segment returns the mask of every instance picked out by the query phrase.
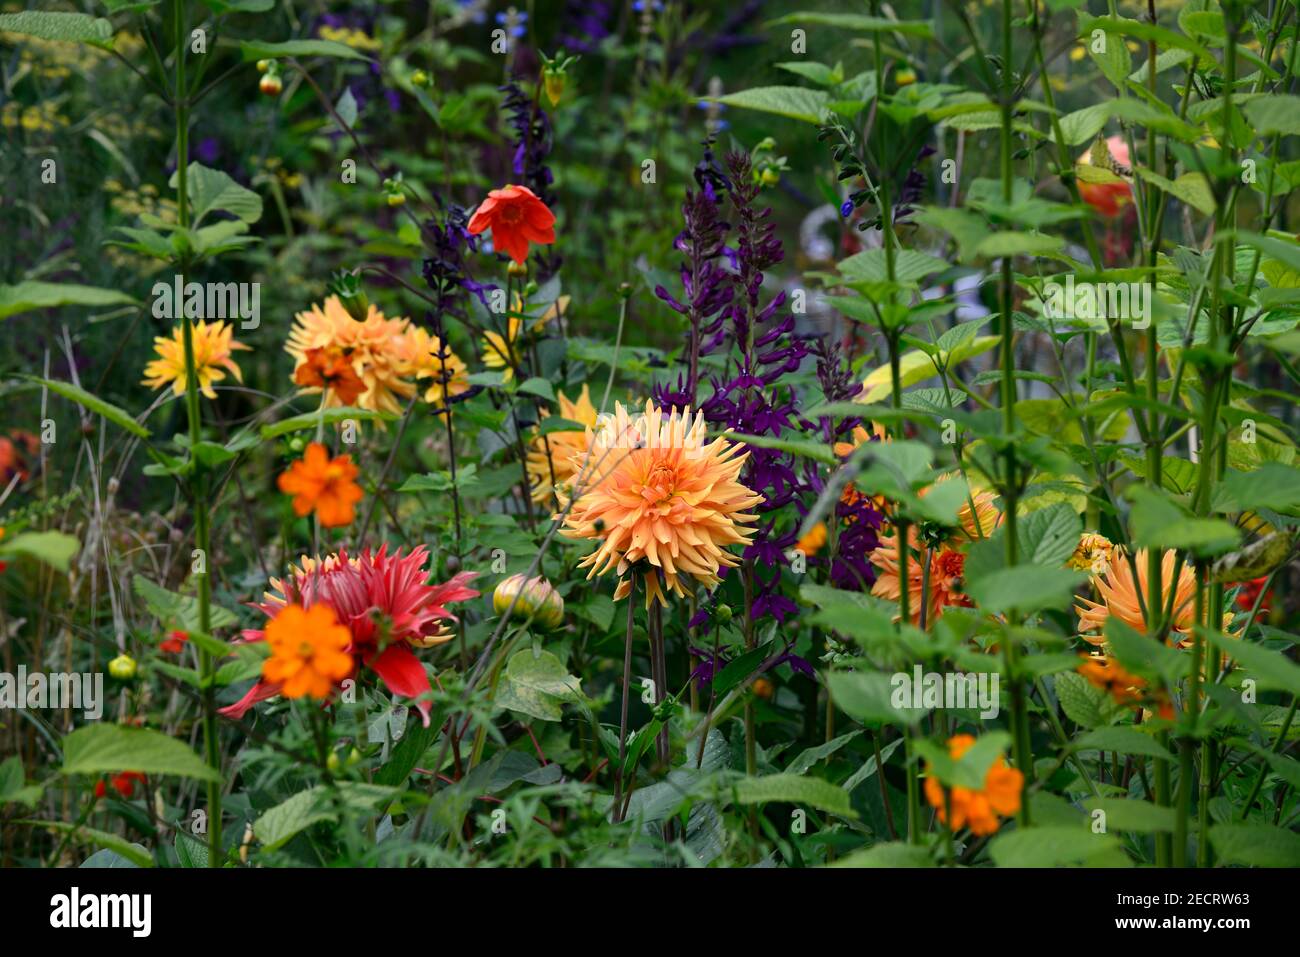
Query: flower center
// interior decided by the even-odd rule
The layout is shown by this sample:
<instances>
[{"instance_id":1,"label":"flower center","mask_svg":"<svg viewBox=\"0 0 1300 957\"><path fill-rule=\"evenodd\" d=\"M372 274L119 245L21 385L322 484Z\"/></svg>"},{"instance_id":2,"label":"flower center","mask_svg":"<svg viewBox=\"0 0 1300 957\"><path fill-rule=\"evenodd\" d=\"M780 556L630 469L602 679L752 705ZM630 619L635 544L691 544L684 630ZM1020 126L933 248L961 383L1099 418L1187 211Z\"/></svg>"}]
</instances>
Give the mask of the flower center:
<instances>
[{"instance_id":1,"label":"flower center","mask_svg":"<svg viewBox=\"0 0 1300 957\"><path fill-rule=\"evenodd\" d=\"M506 205L501 208L500 217L504 223L513 225L521 221L523 217L523 211L518 205Z\"/></svg>"},{"instance_id":2,"label":"flower center","mask_svg":"<svg viewBox=\"0 0 1300 957\"><path fill-rule=\"evenodd\" d=\"M660 464L652 467L645 480L642 493L647 502L655 504L663 504L674 495L677 482L676 471L671 466Z\"/></svg>"}]
</instances>

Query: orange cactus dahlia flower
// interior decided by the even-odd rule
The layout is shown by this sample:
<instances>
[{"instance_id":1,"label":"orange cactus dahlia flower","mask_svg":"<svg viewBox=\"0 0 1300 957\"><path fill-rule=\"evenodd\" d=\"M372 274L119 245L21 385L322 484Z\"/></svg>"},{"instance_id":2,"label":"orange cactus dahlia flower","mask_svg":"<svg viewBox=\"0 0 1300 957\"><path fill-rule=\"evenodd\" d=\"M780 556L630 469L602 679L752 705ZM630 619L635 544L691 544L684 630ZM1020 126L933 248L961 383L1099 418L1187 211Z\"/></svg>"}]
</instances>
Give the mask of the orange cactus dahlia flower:
<instances>
[{"instance_id":1,"label":"orange cactus dahlia flower","mask_svg":"<svg viewBox=\"0 0 1300 957\"><path fill-rule=\"evenodd\" d=\"M397 413L403 411L399 400L415 395L417 387L411 379L414 371L414 349L408 320L402 318L388 319L372 304L364 321L354 320L337 296L330 296L323 305L298 313L285 350L295 358L294 377L297 382L301 370L311 362L310 352L317 349L340 353L347 357L365 389L356 395L356 405L364 409ZM331 388L323 400L327 407L339 407L344 404L337 390ZM319 386L308 387L304 391L309 393L321 391Z\"/></svg>"},{"instance_id":2,"label":"orange cactus dahlia flower","mask_svg":"<svg viewBox=\"0 0 1300 957\"><path fill-rule=\"evenodd\" d=\"M431 690L426 670L412 650L445 642L454 637L442 622L457 619L445 606L480 595L468 585L476 573L464 571L443 584L428 585L428 550L421 545L405 556L400 549L390 555L384 545L376 554L366 550L353 559L342 551L321 561L304 558L285 580L273 579L261 603L251 603L274 622L288 606L297 605L308 612L318 605L328 606L351 638L346 648L353 674L363 666L371 670L394 695L414 700L425 724L429 724L430 703L422 698ZM284 687L279 677L265 673L240 701L218 712L239 719L255 704L281 693ZM269 624L266 629L244 630L242 641L269 641L274 637Z\"/></svg>"},{"instance_id":3,"label":"orange cactus dahlia flower","mask_svg":"<svg viewBox=\"0 0 1300 957\"><path fill-rule=\"evenodd\" d=\"M221 381L228 371L237 381L242 382L241 370L231 357L232 351L250 349L233 338L234 327L221 321L210 323L198 321L192 323L192 344L195 369L200 391L206 398L215 399L214 382ZM143 384L157 390L171 383L173 395L180 396L186 392L187 384L183 327L179 324L174 328L171 338L157 337L153 341L158 357L145 366Z\"/></svg>"},{"instance_id":4,"label":"orange cactus dahlia flower","mask_svg":"<svg viewBox=\"0 0 1300 957\"><path fill-rule=\"evenodd\" d=\"M739 565L739 559L725 549L732 544L749 545L757 516L747 511L764 500L737 480L747 456L742 446L720 438L706 444L706 426L702 413L667 413L648 400L644 413L633 417L618 403L614 415L599 430L587 429L587 447L570 459L578 473L572 484L573 505L565 519L565 533L569 538L598 540L600 546L578 564L590 568L588 579L613 567L621 580L614 598L627 597L634 584L628 573L644 575L647 607L653 599L666 604L663 586L682 597L688 595L682 579L687 575L710 589L719 582L718 570Z\"/></svg>"},{"instance_id":5,"label":"orange cactus dahlia flower","mask_svg":"<svg viewBox=\"0 0 1300 957\"><path fill-rule=\"evenodd\" d=\"M943 784L932 774L928 774L924 788L927 801L936 810L939 820L948 824L947 813L950 802L952 817L949 829L956 831L967 825L976 836L985 836L995 833L1000 827L999 817L1010 817L1019 812L1024 779L1022 771L1008 767L1003 757L999 756L987 772L983 789L975 790L959 787L951 788L949 800L945 800ZM948 749L951 759L958 760L976 743L976 738L968 734L958 734L948 740Z\"/></svg>"},{"instance_id":6,"label":"orange cactus dahlia flower","mask_svg":"<svg viewBox=\"0 0 1300 957\"><path fill-rule=\"evenodd\" d=\"M488 229L492 230L492 241L496 249L509 255L514 262L522 264L526 260L531 244L549 245L555 243L554 214L531 190L524 186L508 185L502 189L490 191L487 198L477 207L467 226L468 232L477 235Z\"/></svg>"},{"instance_id":7,"label":"orange cactus dahlia flower","mask_svg":"<svg viewBox=\"0 0 1300 957\"><path fill-rule=\"evenodd\" d=\"M1100 600L1077 596L1076 610L1079 615L1081 638L1095 645L1105 644L1104 630L1107 620L1113 615L1139 633L1146 634L1146 625L1142 610L1148 594L1148 554L1146 549L1138 549L1131 564L1120 547L1115 547L1105 574L1093 576L1092 581ZM1194 619L1195 575L1190 565L1184 564L1175 584L1173 578L1176 557L1174 551L1165 551L1161 559L1161 579L1164 603L1167 608L1171 583L1175 590L1172 609L1173 629L1179 636L1177 643L1180 647L1190 642ZM1134 580L1133 564L1138 572Z\"/></svg>"}]
</instances>

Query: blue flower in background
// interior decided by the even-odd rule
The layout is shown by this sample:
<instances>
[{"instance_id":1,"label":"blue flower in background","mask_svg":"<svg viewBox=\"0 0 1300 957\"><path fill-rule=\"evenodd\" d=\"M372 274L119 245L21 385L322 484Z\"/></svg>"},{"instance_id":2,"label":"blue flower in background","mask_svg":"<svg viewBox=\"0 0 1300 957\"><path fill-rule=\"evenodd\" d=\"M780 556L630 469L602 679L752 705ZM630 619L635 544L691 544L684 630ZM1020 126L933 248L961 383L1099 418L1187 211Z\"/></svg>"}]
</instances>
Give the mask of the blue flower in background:
<instances>
[{"instance_id":1,"label":"blue flower in background","mask_svg":"<svg viewBox=\"0 0 1300 957\"><path fill-rule=\"evenodd\" d=\"M495 21L506 29L508 35L513 38L522 38L526 32L525 25L528 19L528 13L519 11L513 6L502 12L498 12L495 16Z\"/></svg>"}]
</instances>

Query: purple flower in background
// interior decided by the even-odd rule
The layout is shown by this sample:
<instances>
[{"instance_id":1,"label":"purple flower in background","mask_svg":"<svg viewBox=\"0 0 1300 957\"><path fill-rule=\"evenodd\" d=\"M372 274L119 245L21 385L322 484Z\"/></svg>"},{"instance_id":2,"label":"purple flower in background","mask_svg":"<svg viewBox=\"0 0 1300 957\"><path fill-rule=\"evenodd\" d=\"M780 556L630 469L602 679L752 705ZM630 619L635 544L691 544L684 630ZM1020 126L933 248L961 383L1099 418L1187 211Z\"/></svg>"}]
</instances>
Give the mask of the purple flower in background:
<instances>
[{"instance_id":1,"label":"purple flower in background","mask_svg":"<svg viewBox=\"0 0 1300 957\"><path fill-rule=\"evenodd\" d=\"M660 404L684 406L698 398L698 358L726 349L725 372L710 378L711 395L697 404L710 424L742 434L778 437L795 429L797 406L793 388L780 383L783 377L798 370L809 349L794 333L794 317L784 312L785 293L779 293L764 305L762 294L765 273L785 257L769 210L756 207L760 187L753 182L751 158L738 152L728 155L725 173L717 170L708 151L696 170L700 191L688 194L683 210L686 228L674 244L691 258L682 266L683 302L660 287L655 290L661 299L690 321L688 378L673 387L661 384L654 393ZM766 499L755 509L761 520L743 557L752 565L755 588L749 613L754 620L769 616L783 622L798 610L794 602L781 592L781 570L785 563L784 553L796 543L796 529L778 530L778 510L795 499L804 488L790 453L751 445L741 481ZM729 251L723 241L729 227L721 220L719 183L725 183L735 222L735 248Z\"/></svg>"},{"instance_id":2,"label":"purple flower in background","mask_svg":"<svg viewBox=\"0 0 1300 957\"><path fill-rule=\"evenodd\" d=\"M601 41L610 35L610 21L613 11L613 4L602 0L568 0L563 11L559 43L569 51L579 53L593 53Z\"/></svg>"},{"instance_id":3,"label":"purple flower in background","mask_svg":"<svg viewBox=\"0 0 1300 957\"><path fill-rule=\"evenodd\" d=\"M706 147L704 158L694 171L699 191L688 191L682 209L685 227L674 239L673 247L686 257L679 270L683 290L680 300L661 285L656 286L655 295L688 321L688 369L685 380L679 373L675 389L663 383L655 387L654 396L660 406L696 409L699 378L699 359L720 346L725 337L722 327L722 312L731 302L735 292L731 276L722 264L723 258L735 264L735 252L724 244L729 227L721 215L722 196L731 184L714 164L711 151Z\"/></svg>"}]
</instances>

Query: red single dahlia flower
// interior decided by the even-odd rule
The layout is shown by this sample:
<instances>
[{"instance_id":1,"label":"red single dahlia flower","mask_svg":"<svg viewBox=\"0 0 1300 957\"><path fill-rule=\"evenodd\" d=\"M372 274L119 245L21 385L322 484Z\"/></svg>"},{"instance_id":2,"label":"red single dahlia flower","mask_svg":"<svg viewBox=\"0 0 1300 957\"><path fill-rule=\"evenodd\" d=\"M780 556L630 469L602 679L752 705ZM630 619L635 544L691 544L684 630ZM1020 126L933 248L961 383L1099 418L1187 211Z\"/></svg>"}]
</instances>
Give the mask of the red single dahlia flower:
<instances>
[{"instance_id":1,"label":"red single dahlia flower","mask_svg":"<svg viewBox=\"0 0 1300 957\"><path fill-rule=\"evenodd\" d=\"M445 605L476 597L481 593L466 586L476 573L464 571L445 583L429 585L427 568L428 550L422 545L403 557L401 549L389 555L386 544L373 554L368 550L351 559L344 550L321 561L304 557L285 580L273 579L262 603L249 603L272 618L291 602L309 608L318 602L328 605L353 637L348 651L354 661L354 673L363 665L373 671L393 695L414 699L426 726L430 721L430 704L421 697L431 690L427 674L411 648L429 647L452 639L453 635L442 623L456 618ZM239 719L256 703L279 694L280 684L260 679L240 701L218 712ZM258 628L243 631L242 641L265 641L265 632Z\"/></svg>"},{"instance_id":2,"label":"red single dahlia flower","mask_svg":"<svg viewBox=\"0 0 1300 957\"><path fill-rule=\"evenodd\" d=\"M478 207L469 221L467 228L469 233L476 235L491 228L494 247L510 256L514 262L522 264L526 260L531 243L549 245L555 242L554 224L555 216L540 198L525 186L508 185L502 189L490 191L487 198Z\"/></svg>"}]
</instances>

